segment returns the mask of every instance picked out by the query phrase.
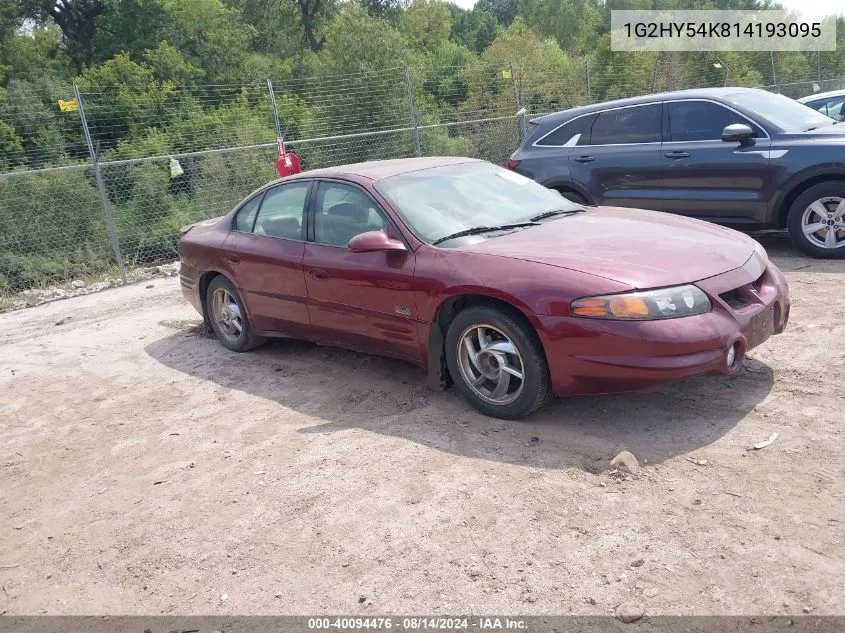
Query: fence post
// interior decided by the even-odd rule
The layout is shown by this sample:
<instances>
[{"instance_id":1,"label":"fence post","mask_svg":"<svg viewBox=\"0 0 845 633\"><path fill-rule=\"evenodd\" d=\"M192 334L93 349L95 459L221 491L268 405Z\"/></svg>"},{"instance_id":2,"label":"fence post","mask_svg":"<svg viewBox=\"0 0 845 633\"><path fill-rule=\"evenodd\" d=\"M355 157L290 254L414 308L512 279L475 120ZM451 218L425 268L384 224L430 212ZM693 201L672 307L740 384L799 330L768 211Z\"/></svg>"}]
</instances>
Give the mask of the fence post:
<instances>
[{"instance_id":1,"label":"fence post","mask_svg":"<svg viewBox=\"0 0 845 633\"><path fill-rule=\"evenodd\" d=\"M775 87L777 92L779 93L779 87L777 84L776 73L775 66L774 51L770 51L770 55L772 71L773 74L772 83Z\"/></svg>"},{"instance_id":2,"label":"fence post","mask_svg":"<svg viewBox=\"0 0 845 633\"><path fill-rule=\"evenodd\" d=\"M277 139L282 137L282 132L275 95L272 83L270 77L267 80L267 87L273 115L276 134Z\"/></svg>"},{"instance_id":3,"label":"fence post","mask_svg":"<svg viewBox=\"0 0 845 633\"><path fill-rule=\"evenodd\" d=\"M409 111L412 127L413 149L414 155L418 157L422 156L421 142L420 139L419 124L415 110L414 104L410 68L406 63L405 68L405 79Z\"/></svg>"},{"instance_id":4,"label":"fence post","mask_svg":"<svg viewBox=\"0 0 845 633\"><path fill-rule=\"evenodd\" d=\"M98 158L95 152L86 118L82 99L77 85L75 82L73 87L84 135L93 167L97 186L103 210L104 221L118 267L122 283L126 285L127 279L125 266L120 249L110 204L104 184Z\"/></svg>"},{"instance_id":5,"label":"fence post","mask_svg":"<svg viewBox=\"0 0 845 633\"><path fill-rule=\"evenodd\" d=\"M586 84L588 95L588 103L592 103L589 66L589 60L585 59L585 68Z\"/></svg>"},{"instance_id":6,"label":"fence post","mask_svg":"<svg viewBox=\"0 0 845 633\"><path fill-rule=\"evenodd\" d=\"M517 109L517 121L520 144L526 135L525 112L522 102L521 95L521 87L513 63L510 63L509 66L514 89Z\"/></svg>"}]
</instances>

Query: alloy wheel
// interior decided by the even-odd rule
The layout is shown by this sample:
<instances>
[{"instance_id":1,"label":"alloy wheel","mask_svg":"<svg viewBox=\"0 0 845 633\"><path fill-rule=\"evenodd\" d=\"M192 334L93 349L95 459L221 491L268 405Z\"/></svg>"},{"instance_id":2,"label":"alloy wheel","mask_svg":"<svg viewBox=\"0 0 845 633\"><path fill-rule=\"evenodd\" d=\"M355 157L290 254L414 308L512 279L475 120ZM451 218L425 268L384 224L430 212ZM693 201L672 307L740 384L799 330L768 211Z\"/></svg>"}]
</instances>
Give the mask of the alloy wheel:
<instances>
[{"instance_id":1,"label":"alloy wheel","mask_svg":"<svg viewBox=\"0 0 845 633\"><path fill-rule=\"evenodd\" d=\"M830 196L816 200L804 210L801 220L801 228L806 239L814 246L825 249L835 249L845 246L845 198Z\"/></svg>"},{"instance_id":2,"label":"alloy wheel","mask_svg":"<svg viewBox=\"0 0 845 633\"><path fill-rule=\"evenodd\" d=\"M235 342L240 338L244 326L241 311L239 306L229 291L224 288L218 288L214 291L212 303L212 314L218 327L220 333L230 341Z\"/></svg>"},{"instance_id":3,"label":"alloy wheel","mask_svg":"<svg viewBox=\"0 0 845 633\"><path fill-rule=\"evenodd\" d=\"M506 405L516 400L522 392L524 384L524 366L519 351L507 335L491 325L483 324L470 326L460 336L457 350L457 359L462 377L468 386L481 398L487 402L497 405Z\"/></svg>"}]
</instances>

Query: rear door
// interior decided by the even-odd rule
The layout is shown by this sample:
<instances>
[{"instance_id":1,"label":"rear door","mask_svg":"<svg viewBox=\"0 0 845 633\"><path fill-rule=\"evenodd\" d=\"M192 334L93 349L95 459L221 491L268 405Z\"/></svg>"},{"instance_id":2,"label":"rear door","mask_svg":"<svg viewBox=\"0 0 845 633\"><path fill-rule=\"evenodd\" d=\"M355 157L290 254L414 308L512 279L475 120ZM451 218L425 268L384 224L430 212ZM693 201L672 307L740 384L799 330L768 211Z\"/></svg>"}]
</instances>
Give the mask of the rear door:
<instances>
[{"instance_id":1,"label":"rear door","mask_svg":"<svg viewBox=\"0 0 845 633\"><path fill-rule=\"evenodd\" d=\"M305 334L309 321L307 306L307 293L302 265L305 235L302 222L312 182L299 180L274 186L243 205L236 217L234 226L224 244L236 285L240 290L250 317L256 330L281 333L293 336Z\"/></svg>"},{"instance_id":2,"label":"rear door","mask_svg":"<svg viewBox=\"0 0 845 633\"><path fill-rule=\"evenodd\" d=\"M662 105L657 103L622 107L600 112L592 124L589 141L582 145L580 141L569 156L572 179L584 188L595 203L602 205L641 208L662 210Z\"/></svg>"},{"instance_id":3,"label":"rear door","mask_svg":"<svg viewBox=\"0 0 845 633\"><path fill-rule=\"evenodd\" d=\"M771 142L766 133L760 126L746 117L723 105L712 101L698 99L665 102L665 114L667 118L668 138L663 147L663 207L664 211L725 223L741 225L766 220L768 208L768 200L771 195L771 174L769 152ZM756 132L755 144L748 146L721 141L722 132L725 126L736 123L748 125Z\"/></svg>"}]
</instances>

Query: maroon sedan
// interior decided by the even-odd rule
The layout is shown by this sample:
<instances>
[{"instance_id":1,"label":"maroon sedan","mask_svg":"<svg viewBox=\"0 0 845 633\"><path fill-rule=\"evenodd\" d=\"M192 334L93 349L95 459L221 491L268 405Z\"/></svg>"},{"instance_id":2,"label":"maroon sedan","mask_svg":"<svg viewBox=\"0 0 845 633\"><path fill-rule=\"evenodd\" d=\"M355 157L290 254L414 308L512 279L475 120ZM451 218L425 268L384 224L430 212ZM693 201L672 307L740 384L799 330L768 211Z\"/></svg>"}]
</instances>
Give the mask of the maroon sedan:
<instances>
[{"instance_id":1,"label":"maroon sedan","mask_svg":"<svg viewBox=\"0 0 845 633\"><path fill-rule=\"evenodd\" d=\"M486 162L463 158L419 158L366 163L302 173L265 185L224 217L188 226L180 241L182 289L227 349L240 352L254 347L268 337L292 337L400 358L427 368L430 386L443 388L453 382L474 407L491 416L517 419L539 408L551 394L589 394L649 391L686 376L735 372L747 351L785 328L790 313L787 282L756 241L733 230L673 215L625 208L583 208L529 179Z\"/></svg>"}]
</instances>

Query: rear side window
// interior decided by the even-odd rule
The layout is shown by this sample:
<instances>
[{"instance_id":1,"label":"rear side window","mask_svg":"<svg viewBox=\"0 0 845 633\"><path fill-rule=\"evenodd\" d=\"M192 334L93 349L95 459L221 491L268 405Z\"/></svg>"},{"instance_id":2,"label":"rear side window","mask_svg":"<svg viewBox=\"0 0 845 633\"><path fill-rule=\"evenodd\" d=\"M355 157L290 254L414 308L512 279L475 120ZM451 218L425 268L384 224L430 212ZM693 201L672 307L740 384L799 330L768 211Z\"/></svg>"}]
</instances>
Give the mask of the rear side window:
<instances>
[{"instance_id":1,"label":"rear side window","mask_svg":"<svg viewBox=\"0 0 845 633\"><path fill-rule=\"evenodd\" d=\"M755 138L763 136L759 129L744 117L723 106L711 102L701 101L685 101L681 102L670 102L668 106L671 141L700 141L711 140L716 141L721 140L723 130L726 126L739 123L749 125L755 132Z\"/></svg>"},{"instance_id":2,"label":"rear side window","mask_svg":"<svg viewBox=\"0 0 845 633\"><path fill-rule=\"evenodd\" d=\"M536 145L545 146L561 146L590 145L590 133L591 127L596 117L596 113L579 117L566 123L538 141Z\"/></svg>"},{"instance_id":3,"label":"rear side window","mask_svg":"<svg viewBox=\"0 0 845 633\"><path fill-rule=\"evenodd\" d=\"M245 232L252 232L255 221L255 218L263 196L263 192L253 197L243 204L237 213L235 223L235 230Z\"/></svg>"},{"instance_id":4,"label":"rear side window","mask_svg":"<svg viewBox=\"0 0 845 633\"><path fill-rule=\"evenodd\" d=\"M845 113L843 110L843 103L845 103L845 96L841 96L836 98L817 102L812 102L807 105L820 112L830 117L838 120L842 120Z\"/></svg>"},{"instance_id":5,"label":"rear side window","mask_svg":"<svg viewBox=\"0 0 845 633\"><path fill-rule=\"evenodd\" d=\"M624 108L601 112L593 124L590 145L643 143L661 142L662 138L662 104L652 104L648 105Z\"/></svg>"},{"instance_id":6,"label":"rear side window","mask_svg":"<svg viewBox=\"0 0 845 633\"><path fill-rule=\"evenodd\" d=\"M267 191L260 209L254 230L256 234L285 239L296 240L302 240L302 222L305 204L311 184L307 182L299 182L279 185Z\"/></svg>"}]
</instances>

